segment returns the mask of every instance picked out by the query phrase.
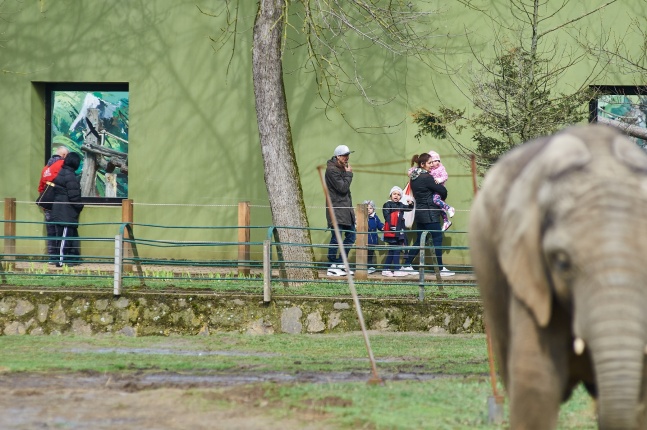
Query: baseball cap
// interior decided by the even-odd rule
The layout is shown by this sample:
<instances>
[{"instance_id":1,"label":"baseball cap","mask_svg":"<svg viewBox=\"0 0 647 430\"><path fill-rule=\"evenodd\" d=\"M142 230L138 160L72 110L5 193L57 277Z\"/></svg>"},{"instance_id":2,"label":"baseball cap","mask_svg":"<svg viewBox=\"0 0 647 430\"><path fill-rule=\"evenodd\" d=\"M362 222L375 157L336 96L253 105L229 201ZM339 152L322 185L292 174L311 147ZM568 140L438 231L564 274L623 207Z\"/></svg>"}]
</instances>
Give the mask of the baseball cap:
<instances>
[{"instance_id":1,"label":"baseball cap","mask_svg":"<svg viewBox=\"0 0 647 430\"><path fill-rule=\"evenodd\" d=\"M339 156L348 155L355 151L351 151L348 146L344 145L340 145L336 147L334 151L334 156Z\"/></svg>"}]
</instances>

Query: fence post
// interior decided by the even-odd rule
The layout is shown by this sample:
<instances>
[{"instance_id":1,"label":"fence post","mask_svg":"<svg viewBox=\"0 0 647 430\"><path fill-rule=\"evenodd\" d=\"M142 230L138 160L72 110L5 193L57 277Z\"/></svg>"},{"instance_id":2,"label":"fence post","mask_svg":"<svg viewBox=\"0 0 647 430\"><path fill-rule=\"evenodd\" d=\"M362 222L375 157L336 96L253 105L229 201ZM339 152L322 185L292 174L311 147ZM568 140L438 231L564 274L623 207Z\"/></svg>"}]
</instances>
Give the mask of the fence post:
<instances>
[{"instance_id":1,"label":"fence post","mask_svg":"<svg viewBox=\"0 0 647 430\"><path fill-rule=\"evenodd\" d=\"M16 226L15 222L16 218L16 198L4 198L4 237L4 260L15 260L16 246L16 242L15 238L16 234Z\"/></svg>"},{"instance_id":2,"label":"fence post","mask_svg":"<svg viewBox=\"0 0 647 430\"><path fill-rule=\"evenodd\" d=\"M472 181L474 196L476 195L478 190L477 175L477 170L476 159L475 154L471 154L470 158L471 160L471 169Z\"/></svg>"},{"instance_id":3,"label":"fence post","mask_svg":"<svg viewBox=\"0 0 647 430\"><path fill-rule=\"evenodd\" d=\"M367 204L358 204L356 210L356 223L357 227L356 246L356 259L355 278L359 280L366 280L368 272L367 271L368 252L367 248L368 240L368 219Z\"/></svg>"},{"instance_id":4,"label":"fence post","mask_svg":"<svg viewBox=\"0 0 647 430\"><path fill-rule=\"evenodd\" d=\"M263 243L263 300L267 305L271 300L271 240L267 239Z\"/></svg>"},{"instance_id":5,"label":"fence post","mask_svg":"<svg viewBox=\"0 0 647 430\"><path fill-rule=\"evenodd\" d=\"M127 223L132 224L134 219L133 200L131 199L123 199L122 202L122 223ZM123 255L122 258L132 259L132 248L131 244L126 239L132 239L127 229L124 229L123 236L122 240L124 240L122 250ZM132 263L124 266L122 260L122 267L124 271L132 272L133 268Z\"/></svg>"},{"instance_id":6,"label":"fence post","mask_svg":"<svg viewBox=\"0 0 647 430\"><path fill-rule=\"evenodd\" d=\"M116 235L115 238L114 279L114 283L113 294L115 296L121 296L122 282L123 256L123 235Z\"/></svg>"},{"instance_id":7,"label":"fence post","mask_svg":"<svg viewBox=\"0 0 647 430\"><path fill-rule=\"evenodd\" d=\"M249 262L250 256L250 247L249 243L250 239L250 202L239 202L238 207L238 272L239 276L249 276L250 272Z\"/></svg>"}]
</instances>

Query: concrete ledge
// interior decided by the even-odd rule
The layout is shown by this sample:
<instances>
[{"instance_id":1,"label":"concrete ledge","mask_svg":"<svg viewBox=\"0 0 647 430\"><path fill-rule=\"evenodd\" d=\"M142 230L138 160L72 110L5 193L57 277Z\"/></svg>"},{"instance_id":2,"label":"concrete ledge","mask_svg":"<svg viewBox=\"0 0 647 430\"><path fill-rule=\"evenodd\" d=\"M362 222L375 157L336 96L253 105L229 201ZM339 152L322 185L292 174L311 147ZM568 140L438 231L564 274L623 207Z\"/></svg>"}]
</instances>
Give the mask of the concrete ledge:
<instances>
[{"instance_id":1,"label":"concrete ledge","mask_svg":"<svg viewBox=\"0 0 647 430\"><path fill-rule=\"evenodd\" d=\"M0 292L0 335L46 335L69 334L90 335L113 333L135 336L180 334L185 335L207 335L213 332L240 332L252 334L297 333L323 333L355 331L360 329L352 298L277 297L269 304L263 304L261 296L205 293L182 293L132 292L117 298L109 292L100 292L27 289L4 290ZM423 302L399 299L365 299L360 300L367 329L382 331L428 331L442 333L483 333L482 304L475 301L446 301L428 300Z\"/></svg>"}]
</instances>

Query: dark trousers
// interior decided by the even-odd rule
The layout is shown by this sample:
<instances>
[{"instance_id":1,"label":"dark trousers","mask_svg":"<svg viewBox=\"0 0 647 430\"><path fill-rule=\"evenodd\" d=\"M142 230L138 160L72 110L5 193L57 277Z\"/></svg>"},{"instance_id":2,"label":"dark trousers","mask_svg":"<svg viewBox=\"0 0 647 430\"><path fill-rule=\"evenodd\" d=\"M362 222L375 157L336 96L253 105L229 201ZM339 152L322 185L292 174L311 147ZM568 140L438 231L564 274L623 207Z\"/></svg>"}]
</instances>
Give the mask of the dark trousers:
<instances>
[{"instance_id":1,"label":"dark trousers","mask_svg":"<svg viewBox=\"0 0 647 430\"><path fill-rule=\"evenodd\" d=\"M75 238L78 238L78 229L76 224L56 224L56 236L60 237L61 239L57 241L58 253L58 261L61 263L74 263L79 261L80 253L80 242Z\"/></svg>"},{"instance_id":2,"label":"dark trousers","mask_svg":"<svg viewBox=\"0 0 647 430\"><path fill-rule=\"evenodd\" d=\"M55 224L51 224L51 210L44 210L45 220L47 222L46 227L46 232L48 238L46 242L47 246L47 253L51 258L59 254L59 250L57 246L57 240L55 239L57 236L57 229Z\"/></svg>"},{"instance_id":3,"label":"dark trousers","mask_svg":"<svg viewBox=\"0 0 647 430\"><path fill-rule=\"evenodd\" d=\"M340 232L344 237L343 244L347 257L348 256L353 244L355 243L356 235L354 226L346 225L339 225ZM334 230L331 231L332 234L329 246L328 255L328 261L332 264L342 264L343 262L341 256L338 252L338 242Z\"/></svg>"},{"instance_id":4,"label":"dark trousers","mask_svg":"<svg viewBox=\"0 0 647 430\"><path fill-rule=\"evenodd\" d=\"M415 243L411 246L415 247L410 250L404 264L406 266L411 266L413 261L420 251L419 246L420 246L422 231L429 231L432 237L432 241L435 251L438 266L442 269L443 265L442 258L442 250L438 247L442 247L443 238L443 234L441 230L441 224L437 222L435 223L417 223L416 228L418 231Z\"/></svg>"},{"instance_id":5,"label":"dark trousers","mask_svg":"<svg viewBox=\"0 0 647 430\"><path fill-rule=\"evenodd\" d=\"M386 242L389 246L382 270L393 271L398 271L400 267L400 255L402 251L401 247L404 246L404 241L399 241L395 243Z\"/></svg>"}]
</instances>

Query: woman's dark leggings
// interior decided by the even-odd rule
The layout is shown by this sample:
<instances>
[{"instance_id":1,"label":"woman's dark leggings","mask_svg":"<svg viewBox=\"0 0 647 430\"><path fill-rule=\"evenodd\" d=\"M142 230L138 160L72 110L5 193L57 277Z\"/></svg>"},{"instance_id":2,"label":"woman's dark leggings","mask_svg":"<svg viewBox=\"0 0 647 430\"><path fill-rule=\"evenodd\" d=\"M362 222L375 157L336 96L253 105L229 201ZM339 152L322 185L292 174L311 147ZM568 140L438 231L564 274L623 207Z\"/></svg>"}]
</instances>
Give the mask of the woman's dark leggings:
<instances>
[{"instance_id":1,"label":"woman's dark leggings","mask_svg":"<svg viewBox=\"0 0 647 430\"><path fill-rule=\"evenodd\" d=\"M416 228L418 231L415 243L411 246L415 247L410 250L405 260L405 266L411 266L413 261L420 251L420 244L422 231L429 231L432 237L432 241L438 263L439 268L443 268L442 255L442 250L441 248L443 240L443 234L441 230L441 225L438 221L434 223L417 223Z\"/></svg>"}]
</instances>

